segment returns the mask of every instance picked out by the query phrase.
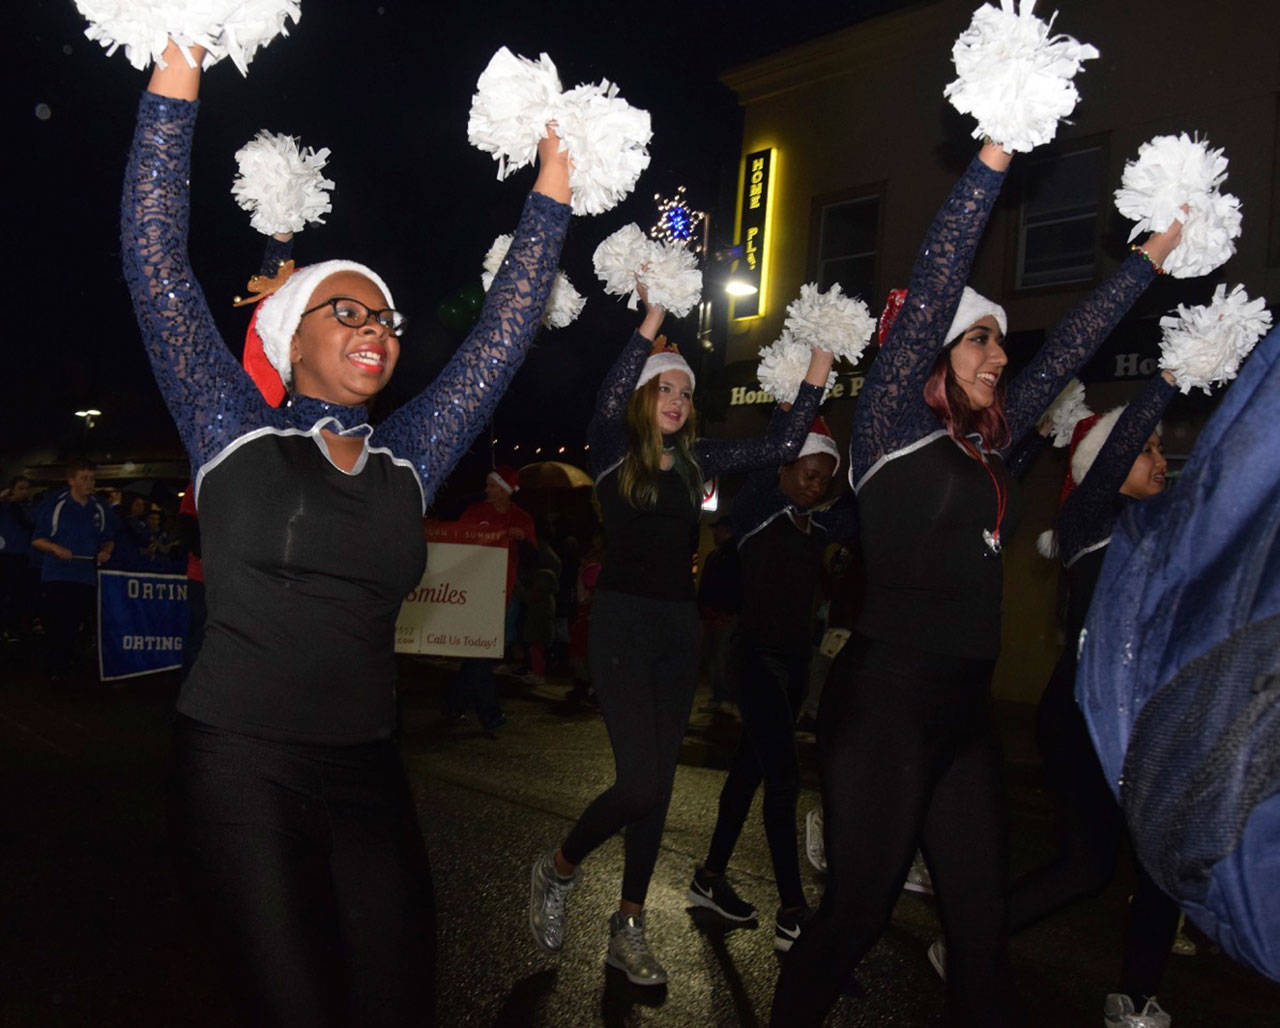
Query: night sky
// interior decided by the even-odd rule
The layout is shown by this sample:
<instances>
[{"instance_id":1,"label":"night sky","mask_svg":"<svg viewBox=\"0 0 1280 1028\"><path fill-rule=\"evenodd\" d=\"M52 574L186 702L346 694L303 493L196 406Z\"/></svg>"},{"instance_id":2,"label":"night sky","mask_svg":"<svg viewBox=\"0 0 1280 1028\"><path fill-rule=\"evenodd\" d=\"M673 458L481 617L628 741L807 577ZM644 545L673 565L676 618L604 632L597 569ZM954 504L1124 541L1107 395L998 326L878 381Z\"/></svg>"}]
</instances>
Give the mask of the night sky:
<instances>
[{"instance_id":1,"label":"night sky","mask_svg":"<svg viewBox=\"0 0 1280 1028\"><path fill-rule=\"evenodd\" d=\"M303 1L301 24L256 56L246 80L225 60L204 76L193 173L192 258L224 337L238 354L249 312L229 305L259 264L264 243L230 195L235 151L263 127L301 137L303 144L333 150L325 175L337 182L327 223L299 234L294 253L300 263L340 256L367 262L385 276L412 323L390 400L410 395L427 382L460 340L435 317L438 302L479 278L482 258L495 235L512 229L533 174L529 169L500 184L493 160L466 143L467 112L477 76L499 45L532 57L544 50L555 60L565 86L610 77L627 100L653 114L652 162L629 201L607 214L574 220L562 265L589 303L577 323L559 332L543 333L499 411L496 431L533 442L581 444L597 384L638 318L600 290L589 261L599 240L630 220L647 228L656 218L652 195L685 184L692 204L714 212L713 242L730 243L741 119L735 98L716 78L727 67L903 4L890 0L844 3L658 3L626 5L600 0L556 4ZM14 370L3 405L3 473L80 452L86 445L76 409L92 405L105 412L86 440L93 457L115 461L176 453L177 440L144 358L120 271L117 226L120 182L138 94L148 76L83 37L84 23L70 0L24 4L7 120L18 135L10 151L12 254L24 270L10 305L29 314L10 324L9 367ZM677 341L692 343L693 320L665 326Z\"/></svg>"}]
</instances>

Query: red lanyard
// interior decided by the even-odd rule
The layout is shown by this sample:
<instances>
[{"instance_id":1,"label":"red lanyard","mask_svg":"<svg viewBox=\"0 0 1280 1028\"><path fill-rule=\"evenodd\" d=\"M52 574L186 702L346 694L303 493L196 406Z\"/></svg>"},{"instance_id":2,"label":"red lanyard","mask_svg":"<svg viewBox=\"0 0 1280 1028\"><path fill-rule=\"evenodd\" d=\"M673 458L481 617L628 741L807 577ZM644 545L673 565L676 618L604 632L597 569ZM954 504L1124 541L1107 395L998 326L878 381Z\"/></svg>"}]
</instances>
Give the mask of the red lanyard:
<instances>
[{"instance_id":1,"label":"red lanyard","mask_svg":"<svg viewBox=\"0 0 1280 1028\"><path fill-rule=\"evenodd\" d=\"M966 440L960 440L962 448L972 457L981 463L992 483L996 494L996 523L994 529L983 529L983 540L989 552L993 555L999 555L1001 548L1001 528L1006 508L1008 491L988 461L985 454L976 448Z\"/></svg>"}]
</instances>

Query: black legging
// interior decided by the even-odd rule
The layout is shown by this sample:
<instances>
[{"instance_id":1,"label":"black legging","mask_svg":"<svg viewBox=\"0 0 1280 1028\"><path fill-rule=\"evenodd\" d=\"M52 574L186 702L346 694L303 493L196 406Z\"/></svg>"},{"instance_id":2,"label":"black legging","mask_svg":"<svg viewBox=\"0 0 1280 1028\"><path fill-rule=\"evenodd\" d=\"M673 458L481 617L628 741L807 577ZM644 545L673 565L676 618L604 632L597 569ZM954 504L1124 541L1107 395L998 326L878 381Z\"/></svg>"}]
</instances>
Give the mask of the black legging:
<instances>
[{"instance_id":1,"label":"black legging","mask_svg":"<svg viewBox=\"0 0 1280 1028\"><path fill-rule=\"evenodd\" d=\"M282 1026L394 1026L434 1024L435 974L434 902L427 856L395 741L352 746L327 746L270 742L211 727L179 715L175 729L175 835L181 868L227 965L229 986L237 990L244 1024Z\"/></svg>"},{"instance_id":2,"label":"black legging","mask_svg":"<svg viewBox=\"0 0 1280 1028\"><path fill-rule=\"evenodd\" d=\"M1019 878L1010 897L1010 932L1019 932L1076 900L1097 894L1111 882L1125 829L1122 811L1108 786L1082 714L1072 695L1076 664L1068 652L1059 662L1038 707L1037 734L1048 784L1063 799L1068 817L1057 858ZM1164 894L1135 859L1137 883L1126 929L1120 987L1139 1008L1157 992L1177 930L1179 907Z\"/></svg>"},{"instance_id":3,"label":"black legging","mask_svg":"<svg viewBox=\"0 0 1280 1028\"><path fill-rule=\"evenodd\" d=\"M806 903L800 877L796 830L796 810L800 782L793 724L808 685L809 652L793 653L758 648L740 631L732 640L730 657L743 725L739 743L719 799L719 812L705 864L707 870L724 873L744 824L757 787L764 783L763 820L782 907L796 907Z\"/></svg>"},{"instance_id":4,"label":"black legging","mask_svg":"<svg viewBox=\"0 0 1280 1028\"><path fill-rule=\"evenodd\" d=\"M609 735L615 761L615 783L589 804L561 847L566 861L579 864L590 852L625 827L622 899L643 905L656 862L681 745L696 687L700 624L694 601L669 601L598 590L593 601L588 645L591 677Z\"/></svg>"},{"instance_id":5,"label":"black legging","mask_svg":"<svg viewBox=\"0 0 1280 1028\"><path fill-rule=\"evenodd\" d=\"M925 851L947 940L947 993L954 1024L1026 1024L1010 994L1006 942L1007 838L1000 753L989 713L989 680L994 662L927 653L854 635L837 658L823 693L818 721L828 881L819 911L784 961L772 1010L772 1025L820 1025L855 966L886 927L918 844Z\"/></svg>"}]
</instances>

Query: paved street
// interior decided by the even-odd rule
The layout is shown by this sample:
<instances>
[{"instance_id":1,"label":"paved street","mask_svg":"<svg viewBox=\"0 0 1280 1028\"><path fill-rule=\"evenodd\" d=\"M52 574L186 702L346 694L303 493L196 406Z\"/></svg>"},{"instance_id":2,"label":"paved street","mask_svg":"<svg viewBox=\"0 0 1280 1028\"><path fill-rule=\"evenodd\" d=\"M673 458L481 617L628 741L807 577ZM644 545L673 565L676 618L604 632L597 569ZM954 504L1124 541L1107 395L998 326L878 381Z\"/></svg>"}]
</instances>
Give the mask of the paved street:
<instances>
[{"instance_id":1,"label":"paved street","mask_svg":"<svg viewBox=\"0 0 1280 1028\"><path fill-rule=\"evenodd\" d=\"M565 704L563 685L523 690L510 683L504 702L512 719L497 738L440 724L438 698L448 667L423 660L404 661L403 746L433 862L440 907L442 1023L453 1025L756 1025L765 1021L778 966L770 943L776 898L758 813L753 813L730 870L742 894L762 910L761 925L729 931L688 908L683 896L694 865L704 855L735 722L696 715L688 735L649 905L649 939L673 978L663 990L637 989L603 965L606 918L616 903L622 860L618 839L591 856L571 905L567 946L554 958L535 949L526 922L528 867L534 856L558 841L581 809L613 776L604 725L594 713ZM52 694L36 678L8 669L0 686L0 875L4 929L0 941L0 1025L228 1025L234 1023L203 943L194 933L169 869L163 805L169 714L177 682L168 676ZM1102 998L1117 974L1128 870L1109 891L1014 940L1015 982L1042 1026L1099 1025ZM938 928L932 898L904 892L891 927L859 969L860 996L841 1000L832 1025L940 1025L944 990L924 955ZM1280 1019L1280 988L1238 967L1198 937L1199 955L1172 958L1161 997L1177 1028L1272 1025ZM1015 866L1021 870L1048 856L1053 836L1051 810L1037 782L1026 707L1000 710L1009 763ZM811 745L805 747L806 785L801 811L817 803ZM805 866L811 899L820 896L821 881Z\"/></svg>"}]
</instances>

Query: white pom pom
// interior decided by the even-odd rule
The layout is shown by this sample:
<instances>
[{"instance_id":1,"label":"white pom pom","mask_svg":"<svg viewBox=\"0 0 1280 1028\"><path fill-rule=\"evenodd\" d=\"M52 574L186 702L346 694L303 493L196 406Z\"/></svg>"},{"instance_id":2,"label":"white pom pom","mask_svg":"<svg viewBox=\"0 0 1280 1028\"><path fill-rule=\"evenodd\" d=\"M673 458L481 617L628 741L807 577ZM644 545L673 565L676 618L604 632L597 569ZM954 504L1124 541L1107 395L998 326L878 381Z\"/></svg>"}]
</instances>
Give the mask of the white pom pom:
<instances>
[{"instance_id":1,"label":"white pom pom","mask_svg":"<svg viewBox=\"0 0 1280 1028\"><path fill-rule=\"evenodd\" d=\"M636 309L639 298L638 284L644 284L649 303L663 308L676 317L686 316L700 301L702 278L695 255L680 245L662 243L650 238L636 224L631 223L614 232L599 244L593 256L594 270L603 283L606 293L628 297L628 309Z\"/></svg>"},{"instance_id":2,"label":"white pom pom","mask_svg":"<svg viewBox=\"0 0 1280 1028\"><path fill-rule=\"evenodd\" d=\"M976 11L968 28L957 38L952 54L958 77L944 88L944 95L959 112L972 115L978 120L972 136L994 140L1010 153L1025 152L1054 138L1058 122L1071 114L1080 98L1073 80L1085 60L1099 57L1097 49L1065 35L1051 36L1052 19L1047 23L1033 16L1034 0L1023 0L1016 13L1014 0L1002 0L999 10L986 3Z\"/></svg>"},{"instance_id":3,"label":"white pom pom","mask_svg":"<svg viewBox=\"0 0 1280 1028\"><path fill-rule=\"evenodd\" d=\"M89 23L85 33L88 38L99 42L111 56L121 46L132 66L143 70L153 61L164 67L162 55L170 37L179 45L189 65L196 64L189 48L195 44L207 49L203 64L207 68L228 57L245 76L256 51L280 35L288 35L286 20L300 21L300 0L77 0L77 7Z\"/></svg>"},{"instance_id":4,"label":"white pom pom","mask_svg":"<svg viewBox=\"0 0 1280 1028\"><path fill-rule=\"evenodd\" d=\"M264 234L301 231L307 223L321 223L332 208L328 191L334 187L334 182L323 177L321 173L330 155L329 149L301 149L296 138L263 130L235 154L239 170L231 190L239 206L251 214L251 227Z\"/></svg>"},{"instance_id":5,"label":"white pom pom","mask_svg":"<svg viewBox=\"0 0 1280 1028\"><path fill-rule=\"evenodd\" d=\"M702 274L697 265L697 257L684 246L649 239L648 257L636 273L638 280L645 287L649 303L661 307L677 318L686 316L701 300Z\"/></svg>"},{"instance_id":6,"label":"white pom pom","mask_svg":"<svg viewBox=\"0 0 1280 1028\"><path fill-rule=\"evenodd\" d=\"M1212 385L1229 381L1235 377L1240 364L1270 327L1272 320L1263 297L1250 301L1242 286L1236 285L1228 295L1225 284L1218 284L1209 305L1192 307L1179 305L1174 314L1160 318L1160 326L1164 331L1161 347L1160 367L1171 373L1183 394L1199 387L1207 393Z\"/></svg>"},{"instance_id":7,"label":"white pom pom","mask_svg":"<svg viewBox=\"0 0 1280 1028\"><path fill-rule=\"evenodd\" d=\"M778 340L762 348L759 355L758 379L762 388L780 402L794 402L808 371L812 347L794 337L790 331L784 328ZM825 401L836 379L836 374L833 370L828 377L821 400Z\"/></svg>"},{"instance_id":8,"label":"white pom pom","mask_svg":"<svg viewBox=\"0 0 1280 1028\"><path fill-rule=\"evenodd\" d=\"M597 85L580 85L564 93L557 105L556 129L571 158L570 184L572 189L572 208L575 214L598 214L613 208L632 191L638 178L650 161L647 145L652 136L649 113L631 106L617 94L617 87L606 80Z\"/></svg>"},{"instance_id":9,"label":"white pom pom","mask_svg":"<svg viewBox=\"0 0 1280 1028\"><path fill-rule=\"evenodd\" d=\"M602 281L606 294L628 297L628 309L637 310L639 294L636 288L638 270L648 261L652 241L636 224L632 223L622 227L604 239L597 247L593 255L593 264L596 275Z\"/></svg>"},{"instance_id":10,"label":"white pom pom","mask_svg":"<svg viewBox=\"0 0 1280 1028\"><path fill-rule=\"evenodd\" d=\"M1038 534L1036 541L1036 548L1040 555L1048 559L1056 559L1060 553L1056 531L1051 529Z\"/></svg>"},{"instance_id":11,"label":"white pom pom","mask_svg":"<svg viewBox=\"0 0 1280 1028\"><path fill-rule=\"evenodd\" d=\"M1165 272L1179 278L1199 276L1216 269L1236 252L1234 241L1241 233L1240 201L1233 195L1220 192L1229 165L1221 149L1211 149L1207 141L1193 139L1185 133L1178 136L1157 136L1140 146L1137 159L1126 163L1120 188L1114 193L1118 212L1136 222L1130 234L1130 241L1145 232L1162 232L1176 219L1184 221L1181 239L1163 264ZM1183 205L1189 206L1189 213L1182 212Z\"/></svg>"},{"instance_id":12,"label":"white pom pom","mask_svg":"<svg viewBox=\"0 0 1280 1028\"><path fill-rule=\"evenodd\" d=\"M582 311L586 301L563 272L556 273L541 321L544 326L556 329L565 327L574 321ZM487 253L483 264L482 283L486 293L489 289L513 240L513 235L503 234L497 237Z\"/></svg>"},{"instance_id":13,"label":"white pom pom","mask_svg":"<svg viewBox=\"0 0 1280 1028\"><path fill-rule=\"evenodd\" d=\"M538 144L547 135L546 124L555 119L556 105L561 94L561 86L555 66L546 53L541 54L537 62L513 54L504 46L495 53L479 78L471 106L468 124L468 138L471 144L483 151L493 154L498 163L498 179L503 179L513 172L535 162Z\"/></svg>"},{"instance_id":14,"label":"white pom pom","mask_svg":"<svg viewBox=\"0 0 1280 1028\"><path fill-rule=\"evenodd\" d=\"M1059 448L1069 446L1076 426L1079 421L1091 416L1092 412L1086 404L1085 388L1079 380L1073 378L1061 392L1037 422L1038 429L1048 427L1054 446Z\"/></svg>"},{"instance_id":15,"label":"white pom pom","mask_svg":"<svg viewBox=\"0 0 1280 1028\"><path fill-rule=\"evenodd\" d=\"M801 287L800 297L788 305L784 326L799 341L810 347L819 347L829 350L838 358L843 358L854 364L858 361L875 331L876 321L862 300L844 295L839 284L833 284L825 294L821 292L815 283L807 283Z\"/></svg>"}]
</instances>

